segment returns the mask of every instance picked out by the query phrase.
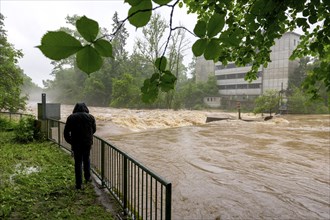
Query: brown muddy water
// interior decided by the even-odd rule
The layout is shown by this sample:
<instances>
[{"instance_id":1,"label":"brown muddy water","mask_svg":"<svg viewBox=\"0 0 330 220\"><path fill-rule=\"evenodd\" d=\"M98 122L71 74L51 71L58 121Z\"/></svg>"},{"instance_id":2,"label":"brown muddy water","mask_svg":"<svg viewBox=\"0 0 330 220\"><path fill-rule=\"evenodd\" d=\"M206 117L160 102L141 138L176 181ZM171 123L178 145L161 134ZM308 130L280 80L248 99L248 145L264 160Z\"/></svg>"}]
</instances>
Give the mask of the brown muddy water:
<instances>
[{"instance_id":1,"label":"brown muddy water","mask_svg":"<svg viewBox=\"0 0 330 220\"><path fill-rule=\"evenodd\" d=\"M172 219L179 219L330 219L330 115L290 115L280 116L266 122L260 120L259 116L243 114L242 118L257 120L249 122L236 120L236 114L223 113L219 112L154 110L147 111L90 107L90 112L97 118L98 129L97 134L123 150L172 183ZM228 120L205 123L207 115L233 118ZM72 110L74 106L62 106L62 121L68 116Z\"/></svg>"}]
</instances>

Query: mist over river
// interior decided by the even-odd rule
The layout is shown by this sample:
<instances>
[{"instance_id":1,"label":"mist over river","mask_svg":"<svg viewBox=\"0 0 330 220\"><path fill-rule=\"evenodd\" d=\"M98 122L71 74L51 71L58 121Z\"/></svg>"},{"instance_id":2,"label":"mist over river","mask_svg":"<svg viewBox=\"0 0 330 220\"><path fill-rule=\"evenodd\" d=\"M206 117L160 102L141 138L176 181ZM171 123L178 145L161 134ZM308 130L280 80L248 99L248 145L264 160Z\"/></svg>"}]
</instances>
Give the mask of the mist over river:
<instances>
[{"instance_id":1,"label":"mist over river","mask_svg":"<svg viewBox=\"0 0 330 220\"><path fill-rule=\"evenodd\" d=\"M94 115L97 121L97 135L107 140L126 152L172 183L172 219L179 219L330 219L330 115L288 115L278 116L269 121L262 121L259 116L243 114L243 119L254 119L248 122L237 119L237 114L211 111L136 110L89 107L90 113ZM72 112L73 106L61 106L62 122ZM208 123L204 123L208 115L221 117L230 119Z\"/></svg>"}]
</instances>

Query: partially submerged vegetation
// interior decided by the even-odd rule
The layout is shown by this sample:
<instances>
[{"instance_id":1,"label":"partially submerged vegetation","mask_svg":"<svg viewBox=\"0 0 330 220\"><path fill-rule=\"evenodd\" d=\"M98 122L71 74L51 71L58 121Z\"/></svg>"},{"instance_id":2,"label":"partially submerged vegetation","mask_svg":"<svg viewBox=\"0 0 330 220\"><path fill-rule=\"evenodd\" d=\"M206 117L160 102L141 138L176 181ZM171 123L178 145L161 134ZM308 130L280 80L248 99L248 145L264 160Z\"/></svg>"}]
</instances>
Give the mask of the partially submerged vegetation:
<instances>
[{"instance_id":1,"label":"partially submerged vegetation","mask_svg":"<svg viewBox=\"0 0 330 220\"><path fill-rule=\"evenodd\" d=\"M72 219L113 219L112 214L106 210L100 203L92 185L87 185L84 190L75 190L74 185L74 170L73 161L70 156L55 145L49 142L32 142L23 144L19 143L15 140L15 131L1 128L0 133L0 219L61 219L65 218ZM0 125L5 126L13 124L4 122L4 120L0 118Z\"/></svg>"}]
</instances>

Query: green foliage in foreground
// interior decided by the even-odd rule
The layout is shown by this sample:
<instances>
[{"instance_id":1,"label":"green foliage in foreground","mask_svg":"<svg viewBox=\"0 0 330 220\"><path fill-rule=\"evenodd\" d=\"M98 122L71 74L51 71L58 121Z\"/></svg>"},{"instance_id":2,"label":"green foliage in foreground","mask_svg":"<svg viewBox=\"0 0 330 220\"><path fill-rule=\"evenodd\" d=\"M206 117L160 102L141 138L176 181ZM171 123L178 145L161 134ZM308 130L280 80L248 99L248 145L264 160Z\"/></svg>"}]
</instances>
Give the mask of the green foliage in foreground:
<instances>
[{"instance_id":1,"label":"green foliage in foreground","mask_svg":"<svg viewBox=\"0 0 330 220\"><path fill-rule=\"evenodd\" d=\"M73 160L58 147L48 142L28 144L16 144L14 141L14 132L0 132L0 219L104 219L112 219L111 213L107 212L104 208L98 201L92 186L88 185L84 190L74 190L74 169Z\"/></svg>"},{"instance_id":2,"label":"green foliage in foreground","mask_svg":"<svg viewBox=\"0 0 330 220\"><path fill-rule=\"evenodd\" d=\"M208 0L145 0L141 1L135 0L124 0L130 5L127 18L120 22L124 23L128 20L136 28L145 27L151 20L153 11L162 7L170 8L170 34L163 53L158 55L157 59L164 57L172 32L181 27L173 27L173 15L176 7L186 7L188 12L197 15L197 21L193 32L198 38L192 46L192 51L196 57L203 55L205 59L220 62L225 65L230 62L234 62L238 66L245 66L252 63L251 69L244 78L249 81L256 80L258 71L261 66L267 67L270 60L271 48L274 44L276 39L280 38L285 33L300 28L303 32L299 44L291 56L291 60L308 56L313 56L321 63L305 80L304 86L315 98L318 92L317 83L322 80L328 93L330 89L329 64L330 44L329 36L330 30L330 21L329 17L330 7L329 0L289 0L285 1L271 0L238 0L234 1L224 0L220 1ZM77 30L84 39L83 43L72 36L63 32L49 32L44 35L38 48L49 58L55 60L61 60L75 54L78 68L89 74L100 69L103 62L103 57L112 57L112 42L102 39L107 36L98 37L98 22L83 16L76 24ZM170 92L173 88L177 78L169 71L154 63L158 70L152 77L146 80L141 90L143 94L143 102L155 102L160 91ZM121 24L113 34L117 33L122 26Z\"/></svg>"}]
</instances>

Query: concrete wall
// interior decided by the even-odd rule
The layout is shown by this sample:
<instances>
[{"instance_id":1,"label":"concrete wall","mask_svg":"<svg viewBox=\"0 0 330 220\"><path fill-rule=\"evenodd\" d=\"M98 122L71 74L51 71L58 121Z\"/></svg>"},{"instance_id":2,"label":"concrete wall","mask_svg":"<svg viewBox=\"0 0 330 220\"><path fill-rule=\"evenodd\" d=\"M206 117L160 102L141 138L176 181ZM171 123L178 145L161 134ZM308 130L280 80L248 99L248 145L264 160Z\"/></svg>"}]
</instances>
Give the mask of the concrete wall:
<instances>
[{"instance_id":1,"label":"concrete wall","mask_svg":"<svg viewBox=\"0 0 330 220\"><path fill-rule=\"evenodd\" d=\"M215 66L213 61L208 61L206 60L202 57L198 57L196 60L196 67L195 65L196 71L196 82L205 82L208 80L208 76L213 76L214 74L214 70Z\"/></svg>"},{"instance_id":2,"label":"concrete wall","mask_svg":"<svg viewBox=\"0 0 330 220\"><path fill-rule=\"evenodd\" d=\"M210 107L216 108L221 106L221 98L219 97L204 97L203 100L204 103Z\"/></svg>"}]
</instances>

